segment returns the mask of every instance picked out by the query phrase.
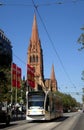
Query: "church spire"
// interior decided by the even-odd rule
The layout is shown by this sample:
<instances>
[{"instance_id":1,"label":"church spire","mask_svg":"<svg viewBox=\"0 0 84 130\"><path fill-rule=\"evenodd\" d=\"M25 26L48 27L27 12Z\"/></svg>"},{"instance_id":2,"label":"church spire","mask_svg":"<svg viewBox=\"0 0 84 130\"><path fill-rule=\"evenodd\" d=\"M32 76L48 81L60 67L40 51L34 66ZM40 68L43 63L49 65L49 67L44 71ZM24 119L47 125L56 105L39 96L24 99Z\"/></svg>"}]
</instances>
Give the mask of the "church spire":
<instances>
[{"instance_id":1,"label":"church spire","mask_svg":"<svg viewBox=\"0 0 84 130\"><path fill-rule=\"evenodd\" d=\"M54 66L53 64L52 66L51 77L50 76L51 84L51 90L53 91L57 91L58 89L57 85L57 81L55 77Z\"/></svg>"},{"instance_id":2,"label":"church spire","mask_svg":"<svg viewBox=\"0 0 84 130\"><path fill-rule=\"evenodd\" d=\"M32 28L31 38L30 38L28 50L28 58L27 62L30 66L34 67L35 73L34 71L35 79L35 89L37 90L39 89L37 89L40 83L39 84L40 80L41 77L42 82L44 78L43 71L43 53L41 45L41 42L39 38L38 29L36 18L36 17L35 13L34 16Z\"/></svg>"},{"instance_id":3,"label":"church spire","mask_svg":"<svg viewBox=\"0 0 84 130\"><path fill-rule=\"evenodd\" d=\"M34 13L34 17L32 29L31 42L33 43L37 43L39 40L38 27L37 26L36 15Z\"/></svg>"},{"instance_id":4,"label":"church spire","mask_svg":"<svg viewBox=\"0 0 84 130\"><path fill-rule=\"evenodd\" d=\"M56 80L55 75L54 69L54 65L52 65L51 75L50 79L52 80Z\"/></svg>"}]
</instances>

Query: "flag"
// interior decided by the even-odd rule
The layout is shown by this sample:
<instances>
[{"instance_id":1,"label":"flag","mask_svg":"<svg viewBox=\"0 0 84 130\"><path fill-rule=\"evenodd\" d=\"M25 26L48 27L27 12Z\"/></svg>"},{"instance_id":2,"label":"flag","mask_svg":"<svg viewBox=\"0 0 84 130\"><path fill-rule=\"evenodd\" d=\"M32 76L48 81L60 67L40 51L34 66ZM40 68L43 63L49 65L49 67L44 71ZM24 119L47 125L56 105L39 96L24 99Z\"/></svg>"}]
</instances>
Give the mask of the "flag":
<instances>
[{"instance_id":1,"label":"flag","mask_svg":"<svg viewBox=\"0 0 84 130\"><path fill-rule=\"evenodd\" d=\"M12 68L12 86L15 87L16 87L17 83L16 81L17 79L17 67L15 63L12 63L11 70Z\"/></svg>"},{"instance_id":2,"label":"flag","mask_svg":"<svg viewBox=\"0 0 84 130\"><path fill-rule=\"evenodd\" d=\"M33 88L35 88L34 73L34 68L32 67L28 64L27 65L27 81L29 86Z\"/></svg>"},{"instance_id":3,"label":"flag","mask_svg":"<svg viewBox=\"0 0 84 130\"><path fill-rule=\"evenodd\" d=\"M15 87L20 88L21 86L21 68L19 67L14 63L12 63L12 86Z\"/></svg>"},{"instance_id":4,"label":"flag","mask_svg":"<svg viewBox=\"0 0 84 130\"><path fill-rule=\"evenodd\" d=\"M17 66L17 88L20 88L21 86L21 68Z\"/></svg>"}]
</instances>

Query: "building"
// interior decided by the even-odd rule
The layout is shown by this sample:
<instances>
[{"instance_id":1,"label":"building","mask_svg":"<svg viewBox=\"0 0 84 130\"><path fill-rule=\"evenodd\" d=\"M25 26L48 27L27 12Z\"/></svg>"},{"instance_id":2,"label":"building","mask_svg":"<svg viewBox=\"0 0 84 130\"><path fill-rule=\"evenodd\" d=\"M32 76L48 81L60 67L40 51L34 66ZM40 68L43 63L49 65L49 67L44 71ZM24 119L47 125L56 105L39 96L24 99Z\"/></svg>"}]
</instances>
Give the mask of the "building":
<instances>
[{"instance_id":1,"label":"building","mask_svg":"<svg viewBox=\"0 0 84 130\"><path fill-rule=\"evenodd\" d=\"M57 82L55 75L54 69L54 65L52 65L51 73L50 78L51 79L45 79L44 83L45 81L45 84L46 90L57 91L58 91Z\"/></svg>"},{"instance_id":2,"label":"building","mask_svg":"<svg viewBox=\"0 0 84 130\"><path fill-rule=\"evenodd\" d=\"M28 57L27 64L28 64L33 67L34 67L35 73L35 89L39 89L37 88L42 84L44 79L43 68L43 53L40 40L39 37L38 30L37 26L36 15L34 15L33 25L32 28L32 32L31 37L29 42L28 53Z\"/></svg>"},{"instance_id":3,"label":"building","mask_svg":"<svg viewBox=\"0 0 84 130\"><path fill-rule=\"evenodd\" d=\"M4 66L4 65L8 67L9 66L11 65L12 57L12 48L10 40L5 36L4 32L0 29L0 66Z\"/></svg>"},{"instance_id":4,"label":"building","mask_svg":"<svg viewBox=\"0 0 84 130\"><path fill-rule=\"evenodd\" d=\"M52 65L51 75L50 80L51 90L53 91L57 91L58 90L56 76L55 78L54 65Z\"/></svg>"},{"instance_id":5,"label":"building","mask_svg":"<svg viewBox=\"0 0 84 130\"><path fill-rule=\"evenodd\" d=\"M41 42L39 36L37 24L36 17L36 15L34 15L33 25L32 28L32 32L31 37L29 42L28 51L27 64L28 64L33 67L34 67L35 73L35 90L43 89L47 90L48 88L48 91L51 87L52 85L52 89L56 91L57 89L57 82L55 78L54 69L54 65L52 69L51 79L46 79L48 80L44 79L43 61L43 53L41 45Z\"/></svg>"}]
</instances>

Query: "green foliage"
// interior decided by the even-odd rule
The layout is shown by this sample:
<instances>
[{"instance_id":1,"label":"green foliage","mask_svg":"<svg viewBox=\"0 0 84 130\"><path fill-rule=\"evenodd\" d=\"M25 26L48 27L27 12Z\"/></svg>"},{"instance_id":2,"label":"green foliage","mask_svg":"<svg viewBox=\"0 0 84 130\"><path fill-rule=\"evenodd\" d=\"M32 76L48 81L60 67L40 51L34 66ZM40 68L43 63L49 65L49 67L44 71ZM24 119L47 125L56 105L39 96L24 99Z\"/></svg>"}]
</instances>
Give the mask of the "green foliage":
<instances>
[{"instance_id":1,"label":"green foliage","mask_svg":"<svg viewBox=\"0 0 84 130\"><path fill-rule=\"evenodd\" d=\"M69 94L65 94L58 91L55 93L60 96L61 97L62 97L63 108L65 112L66 111L69 109L71 109L71 110L76 107L78 103L77 102L75 99L76 98L74 98Z\"/></svg>"},{"instance_id":2,"label":"green foliage","mask_svg":"<svg viewBox=\"0 0 84 130\"><path fill-rule=\"evenodd\" d=\"M82 71L82 76L81 78L84 82L84 71ZM84 89L83 87L83 91L82 100L84 104Z\"/></svg>"},{"instance_id":3,"label":"green foliage","mask_svg":"<svg viewBox=\"0 0 84 130\"><path fill-rule=\"evenodd\" d=\"M84 71L82 71L82 76L81 78L84 82Z\"/></svg>"},{"instance_id":4,"label":"green foliage","mask_svg":"<svg viewBox=\"0 0 84 130\"><path fill-rule=\"evenodd\" d=\"M84 104L84 95L82 95L82 100Z\"/></svg>"},{"instance_id":5,"label":"green foliage","mask_svg":"<svg viewBox=\"0 0 84 130\"><path fill-rule=\"evenodd\" d=\"M81 34L78 39L77 41L80 45L81 43L81 48L78 50L80 50L84 49L84 33L81 33ZM81 30L84 31L84 27L82 27Z\"/></svg>"},{"instance_id":6,"label":"green foliage","mask_svg":"<svg viewBox=\"0 0 84 130\"><path fill-rule=\"evenodd\" d=\"M12 96L12 103L15 104L16 104L16 91L17 91L17 102L20 103L21 103L21 100L23 100L23 104L27 103L26 102L26 90L25 81L22 80L21 83L21 87L20 88L12 87L12 92L10 95L11 96L12 93ZM11 101L10 100L10 102L11 102ZM16 90L16 89L17 89L17 90Z\"/></svg>"},{"instance_id":7,"label":"green foliage","mask_svg":"<svg viewBox=\"0 0 84 130\"><path fill-rule=\"evenodd\" d=\"M11 93L12 95L12 103L15 104L16 102L16 87L12 87L11 84L11 68L6 66L1 67L0 65L0 101L7 101L9 105L10 102L11 104ZM26 90L25 81L22 81L21 84L21 88L17 88L17 102L20 103L21 99L21 97L24 103L26 102ZM11 91L11 86L12 88L12 94Z\"/></svg>"},{"instance_id":8,"label":"green foliage","mask_svg":"<svg viewBox=\"0 0 84 130\"><path fill-rule=\"evenodd\" d=\"M81 50L84 49L84 33L81 34L80 37L79 37L77 42L83 46L79 50ZM84 81L84 71L82 71L82 76L81 79ZM84 94L82 95L82 100L84 102ZM81 29L82 31L84 31L84 26ZM84 93L84 92L83 93Z\"/></svg>"},{"instance_id":9,"label":"green foliage","mask_svg":"<svg viewBox=\"0 0 84 130\"><path fill-rule=\"evenodd\" d=\"M1 67L0 65L0 100L10 101L8 100L10 100L9 97L8 93L10 89L11 85L11 72L10 67L5 66Z\"/></svg>"}]
</instances>

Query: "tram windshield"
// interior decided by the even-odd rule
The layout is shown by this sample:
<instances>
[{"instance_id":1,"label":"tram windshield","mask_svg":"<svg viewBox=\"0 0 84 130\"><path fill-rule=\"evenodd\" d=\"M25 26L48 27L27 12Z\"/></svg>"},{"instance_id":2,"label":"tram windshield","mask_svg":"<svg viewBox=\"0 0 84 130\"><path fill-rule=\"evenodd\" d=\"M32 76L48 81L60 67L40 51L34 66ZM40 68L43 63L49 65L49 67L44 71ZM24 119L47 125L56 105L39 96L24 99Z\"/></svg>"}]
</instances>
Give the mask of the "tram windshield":
<instances>
[{"instance_id":1,"label":"tram windshield","mask_svg":"<svg viewBox=\"0 0 84 130\"><path fill-rule=\"evenodd\" d=\"M43 93L29 93L28 98L28 108L30 109L36 107L44 108L44 102L45 94Z\"/></svg>"}]
</instances>

